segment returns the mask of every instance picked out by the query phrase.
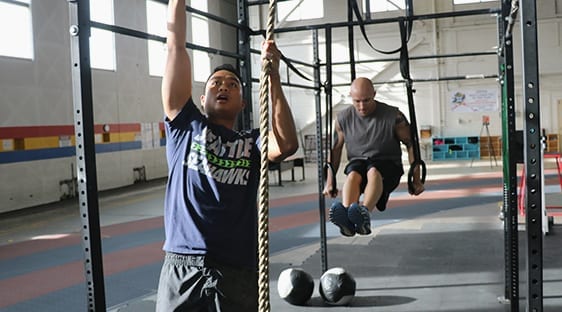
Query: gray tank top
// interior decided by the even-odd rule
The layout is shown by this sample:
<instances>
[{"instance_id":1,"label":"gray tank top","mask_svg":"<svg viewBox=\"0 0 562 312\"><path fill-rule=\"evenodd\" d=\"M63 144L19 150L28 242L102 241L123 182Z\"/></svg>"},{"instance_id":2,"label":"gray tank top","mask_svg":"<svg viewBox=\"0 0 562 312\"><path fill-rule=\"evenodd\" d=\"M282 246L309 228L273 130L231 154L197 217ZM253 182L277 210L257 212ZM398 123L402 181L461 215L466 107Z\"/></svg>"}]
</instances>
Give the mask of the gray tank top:
<instances>
[{"instance_id":1,"label":"gray tank top","mask_svg":"<svg viewBox=\"0 0 562 312\"><path fill-rule=\"evenodd\" d=\"M399 111L397 107L391 106L381 102L377 102L377 106L375 110L371 115L363 117L359 116L353 106L350 107L340 112L337 117L338 122L344 134L347 156L349 161L356 159L389 160L393 160L401 164L401 150L400 143L394 131L396 121Z\"/></svg>"}]
</instances>

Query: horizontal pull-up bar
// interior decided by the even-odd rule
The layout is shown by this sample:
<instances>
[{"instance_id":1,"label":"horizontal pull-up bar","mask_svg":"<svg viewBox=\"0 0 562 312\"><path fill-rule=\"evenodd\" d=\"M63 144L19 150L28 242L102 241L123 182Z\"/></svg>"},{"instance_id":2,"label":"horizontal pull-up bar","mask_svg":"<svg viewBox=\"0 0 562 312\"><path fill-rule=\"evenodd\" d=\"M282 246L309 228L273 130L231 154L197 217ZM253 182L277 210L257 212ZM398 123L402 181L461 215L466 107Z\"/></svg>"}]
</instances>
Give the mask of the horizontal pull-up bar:
<instances>
[{"instance_id":1,"label":"horizontal pull-up bar","mask_svg":"<svg viewBox=\"0 0 562 312\"><path fill-rule=\"evenodd\" d=\"M496 15L501 13L501 9L497 8L489 8L487 9L481 9L457 11L437 13L417 15L375 19L366 20L362 22L365 25L379 24L390 23L409 20L409 21L433 19L479 15ZM355 21L353 22L349 22L327 23L319 24L288 27L275 29L274 33L281 33L299 31L304 31L318 29L324 29L329 27L336 28L340 27L357 26L362 23ZM251 35L261 35L265 30L260 30L258 31L253 31Z\"/></svg>"},{"instance_id":2,"label":"horizontal pull-up bar","mask_svg":"<svg viewBox=\"0 0 562 312\"><path fill-rule=\"evenodd\" d=\"M146 33L141 31L135 30L120 26L101 23L99 22L91 21L91 26L96 28L105 30L120 34L138 38L142 39L146 39L150 40L157 41L165 43L167 38L156 35ZM190 49L195 50L204 51L213 54L230 57L234 58L239 59L243 58L243 55L232 52L201 46L186 42L186 47Z\"/></svg>"},{"instance_id":3,"label":"horizontal pull-up bar","mask_svg":"<svg viewBox=\"0 0 562 312\"><path fill-rule=\"evenodd\" d=\"M96 28L105 30L124 35L133 37L161 42L166 44L166 38L161 36L156 35L120 26L107 24L94 21L91 21L90 26ZM186 42L186 47L193 50L203 51L209 53L238 59L242 59L244 56L240 54L223 50L207 47ZM287 58L291 63L298 64L305 66L313 67L313 65L297 60ZM251 49L250 52L252 53L259 54L262 52L256 49Z\"/></svg>"},{"instance_id":4,"label":"horizontal pull-up bar","mask_svg":"<svg viewBox=\"0 0 562 312\"><path fill-rule=\"evenodd\" d=\"M291 63L296 64L297 64L309 67L314 67L314 65L298 60L289 58L286 57L286 59L290 61ZM261 54L261 51L256 49L250 49L250 52L253 53L257 54Z\"/></svg>"},{"instance_id":5,"label":"horizontal pull-up bar","mask_svg":"<svg viewBox=\"0 0 562 312\"><path fill-rule=\"evenodd\" d=\"M226 19L219 16L215 15L193 8L189 6L186 6L186 10L187 12L196 14L205 17L214 21L219 22L232 27L237 28L241 28L241 26ZM153 0L153 1L167 5L168 5L168 0Z\"/></svg>"},{"instance_id":6,"label":"horizontal pull-up bar","mask_svg":"<svg viewBox=\"0 0 562 312\"><path fill-rule=\"evenodd\" d=\"M156 41L163 43L167 42L165 37L164 37L120 26L107 24L94 21L90 21L90 26L96 28L109 31L120 34L137 38ZM194 50L202 51L213 54L229 57L236 59L244 59L244 55L228 51L207 47L186 42L185 47ZM287 58L285 61L289 63L294 63L306 66L313 67L313 65L298 60L294 60ZM313 87L307 86L302 86L291 84L285 84L289 86L313 89ZM250 53L260 54L262 52L251 48Z\"/></svg>"},{"instance_id":7,"label":"horizontal pull-up bar","mask_svg":"<svg viewBox=\"0 0 562 312\"><path fill-rule=\"evenodd\" d=\"M435 78L419 79L415 79L412 81L417 82L435 82L441 81L462 80L483 79L496 79L499 77L498 74L487 74L489 75L481 74L468 74L470 75L458 76L454 76Z\"/></svg>"},{"instance_id":8,"label":"horizontal pull-up bar","mask_svg":"<svg viewBox=\"0 0 562 312\"><path fill-rule=\"evenodd\" d=\"M481 74L471 74L473 75L456 76L442 77L438 78L416 79L412 79L412 82L434 82L445 81L462 80L485 79L497 79L499 76L496 74L491 74L487 75ZM394 81L373 82L374 85L393 84L406 83L406 80L392 80ZM334 84L333 87L344 87L349 86L349 82L344 84Z\"/></svg>"},{"instance_id":9,"label":"horizontal pull-up bar","mask_svg":"<svg viewBox=\"0 0 562 312\"><path fill-rule=\"evenodd\" d=\"M409 59L412 60L424 59L443 58L465 57L476 56L492 55L497 56L497 52L489 51L487 52L474 52L455 54L430 55L422 56L410 56ZM361 64L379 62L386 62L399 61L401 58L381 58L383 59L361 60L356 60L354 64ZM335 62L331 65L348 65L350 62Z\"/></svg>"},{"instance_id":10,"label":"horizontal pull-up bar","mask_svg":"<svg viewBox=\"0 0 562 312\"><path fill-rule=\"evenodd\" d=\"M281 85L284 86L300 88L305 89L314 90L319 91L317 90L321 89L313 86L309 86L300 84L291 83L287 82L281 82ZM259 79L253 78L252 77L252 82L255 83L259 83Z\"/></svg>"}]
</instances>

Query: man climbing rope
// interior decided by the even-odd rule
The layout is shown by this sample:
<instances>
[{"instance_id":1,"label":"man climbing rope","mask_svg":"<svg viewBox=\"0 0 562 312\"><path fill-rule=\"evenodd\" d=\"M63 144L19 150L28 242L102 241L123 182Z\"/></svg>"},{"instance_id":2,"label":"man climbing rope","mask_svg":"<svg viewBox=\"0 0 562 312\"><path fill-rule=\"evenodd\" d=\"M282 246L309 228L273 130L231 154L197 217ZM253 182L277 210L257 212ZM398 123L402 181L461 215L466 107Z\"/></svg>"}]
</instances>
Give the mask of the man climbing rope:
<instances>
[{"instance_id":1,"label":"man climbing rope","mask_svg":"<svg viewBox=\"0 0 562 312\"><path fill-rule=\"evenodd\" d=\"M260 138L258 129L235 131L234 126L238 115L244 108L241 79L235 68L229 65L223 65L214 69L205 85L205 93L200 99L205 115L201 113L192 100L192 81L190 60L185 48L186 30L185 0L171 0L168 7L167 60L165 72L162 82L162 99L165 116L166 138L166 147L169 175L166 192L164 217L165 235L164 249L166 254L160 275L156 311L258 311L257 260L257 194L260 166ZM295 126L291 111L282 90L279 72L279 62L281 55L274 42L266 40L262 46L262 58L271 61L271 69L268 77L272 114L271 130L268 136L267 159L274 161L280 161L294 153L298 146Z\"/></svg>"},{"instance_id":2,"label":"man climbing rope","mask_svg":"<svg viewBox=\"0 0 562 312\"><path fill-rule=\"evenodd\" d=\"M345 142L347 155L349 162L346 166L344 171L347 176L343 186L342 195L342 202L334 202L329 213L330 221L340 228L341 235L352 236L356 234L366 235L371 233L370 214L376 206L379 211L384 211L391 192L397 187L404 172L402 164L400 142L407 147L410 164L414 162L414 152L409 124L403 113L397 108L375 100L376 92L370 79L362 77L353 80L350 91L353 106L339 113L335 122L335 130L332 147L328 160L334 171L328 170L326 184L323 193L328 196L335 197L339 194L332 178L337 172L341 159L342 150ZM424 186L420 177L420 170L417 166L414 170L413 187L408 191L413 195L420 195L424 190ZM361 204L359 200L362 192L364 196Z\"/></svg>"}]
</instances>

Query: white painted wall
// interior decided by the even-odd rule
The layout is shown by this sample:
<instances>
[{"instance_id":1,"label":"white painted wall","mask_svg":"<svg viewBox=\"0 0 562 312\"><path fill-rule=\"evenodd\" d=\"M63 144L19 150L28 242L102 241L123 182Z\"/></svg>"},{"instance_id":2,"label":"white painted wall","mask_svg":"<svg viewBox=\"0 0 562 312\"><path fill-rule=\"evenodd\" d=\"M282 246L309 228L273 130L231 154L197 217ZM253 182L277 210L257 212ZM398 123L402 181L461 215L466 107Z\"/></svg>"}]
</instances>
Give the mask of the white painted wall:
<instances>
[{"instance_id":1,"label":"white painted wall","mask_svg":"<svg viewBox=\"0 0 562 312\"><path fill-rule=\"evenodd\" d=\"M25 126L70 125L74 123L73 114L69 27L69 5L67 1L31 1L35 59L31 60L0 57L0 126ZM148 53L146 40L116 34L115 39L117 71L92 70L94 114L94 124L117 123L155 123L163 120L160 96L161 77L149 77L147 57ZM65 191L58 182L71 178L75 169L75 157L0 164L0 213L57 201ZM132 184L134 180L133 168L145 165L147 180L167 176L167 168L164 148L158 148L98 154L96 158L99 190L106 190ZM144 1L132 0L114 1L115 25L146 31L146 10ZM236 33L232 27L219 27L212 22L211 39L213 47L236 52ZM236 20L236 6L234 1L209 1L209 11L214 14L227 17L232 20ZM213 65L233 60L215 56L211 59ZM194 85L194 98L202 93L202 83Z\"/></svg>"}]
</instances>

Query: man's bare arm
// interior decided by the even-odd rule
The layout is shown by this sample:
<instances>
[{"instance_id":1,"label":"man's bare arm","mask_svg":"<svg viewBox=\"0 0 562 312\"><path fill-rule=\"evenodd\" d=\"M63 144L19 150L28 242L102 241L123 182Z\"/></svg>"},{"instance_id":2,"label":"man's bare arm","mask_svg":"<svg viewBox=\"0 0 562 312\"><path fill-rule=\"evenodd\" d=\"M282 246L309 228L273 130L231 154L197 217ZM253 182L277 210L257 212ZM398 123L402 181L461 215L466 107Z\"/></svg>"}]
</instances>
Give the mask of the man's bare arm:
<instances>
[{"instance_id":1,"label":"man's bare arm","mask_svg":"<svg viewBox=\"0 0 562 312\"><path fill-rule=\"evenodd\" d=\"M410 126L404 115L400 111L396 117L395 130L396 134L398 138L406 147L408 152L408 157L410 165L414 162L415 158L413 148L413 144L411 135Z\"/></svg>"},{"instance_id":2,"label":"man's bare arm","mask_svg":"<svg viewBox=\"0 0 562 312\"><path fill-rule=\"evenodd\" d=\"M334 129L332 141L332 146L329 154L327 157L327 162L331 164L333 171L327 170L326 175L325 188L324 186L323 194L327 196L336 197L338 193L337 185L332 185L333 179L333 175L337 174L341 160L341 156L344 144L344 135L339 124L336 119L334 123Z\"/></svg>"},{"instance_id":3,"label":"man's bare arm","mask_svg":"<svg viewBox=\"0 0 562 312\"><path fill-rule=\"evenodd\" d=\"M164 74L162 81L162 99L164 111L169 120L174 119L190 97L192 93L191 66L189 57L185 48L186 30L186 17L185 0L170 0L168 6L167 33L167 57Z\"/></svg>"},{"instance_id":4,"label":"man's bare arm","mask_svg":"<svg viewBox=\"0 0 562 312\"><path fill-rule=\"evenodd\" d=\"M416 159L415 160L413 141L411 133L410 125L403 114L400 111L396 118L395 131L398 138L407 148L408 154L409 163L410 165L414 163ZM418 195L424 191L424 187L421 181L421 174L420 170L419 165L414 169L413 176L413 180L414 186L413 195Z\"/></svg>"},{"instance_id":5,"label":"man's bare arm","mask_svg":"<svg viewBox=\"0 0 562 312\"><path fill-rule=\"evenodd\" d=\"M337 173L341 161L341 157L344 144L344 135L342 130L337 120L334 123L334 130L332 141L332 145L330 153L327 157L329 162L332 166L335 172Z\"/></svg>"},{"instance_id":6,"label":"man's bare arm","mask_svg":"<svg viewBox=\"0 0 562 312\"><path fill-rule=\"evenodd\" d=\"M269 77L270 96L272 107L272 129L269 134L268 157L271 161L281 161L296 152L298 148L298 141L295 124L291 110L282 89L281 80L279 73L279 64L281 53L277 48L273 41L264 41L262 48L262 57L271 60L272 65Z\"/></svg>"}]
</instances>

